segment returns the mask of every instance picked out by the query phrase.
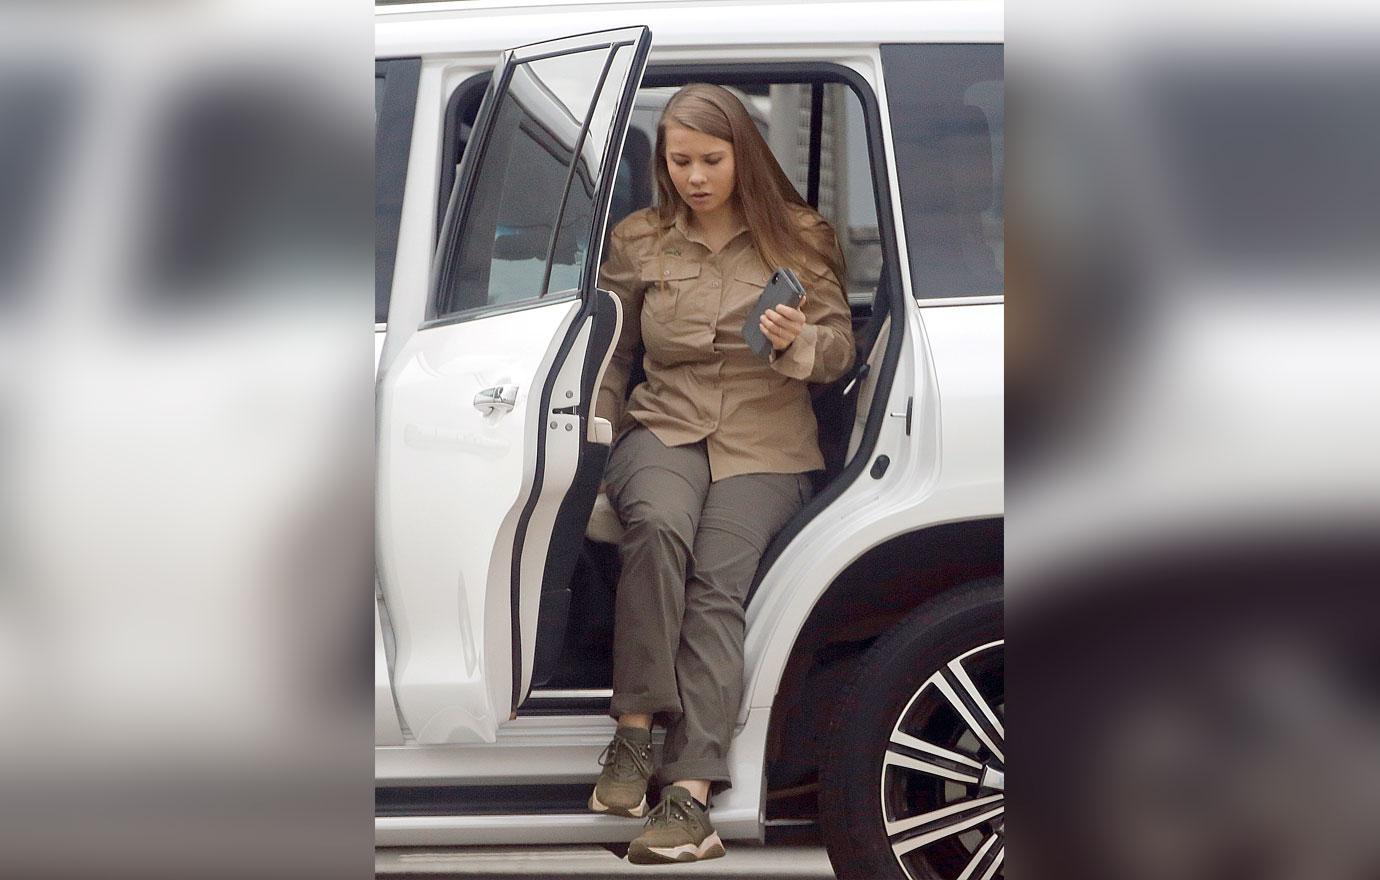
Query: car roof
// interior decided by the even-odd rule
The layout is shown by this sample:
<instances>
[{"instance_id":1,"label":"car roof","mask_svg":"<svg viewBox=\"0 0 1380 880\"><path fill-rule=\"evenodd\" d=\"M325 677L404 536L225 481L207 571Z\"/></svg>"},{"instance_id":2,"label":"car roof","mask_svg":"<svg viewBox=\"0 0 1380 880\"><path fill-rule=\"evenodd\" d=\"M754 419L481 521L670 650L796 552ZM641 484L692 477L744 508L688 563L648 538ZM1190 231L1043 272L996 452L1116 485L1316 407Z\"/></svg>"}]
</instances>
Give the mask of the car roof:
<instances>
[{"instance_id":1,"label":"car roof","mask_svg":"<svg viewBox=\"0 0 1380 880\"><path fill-rule=\"evenodd\" d=\"M875 45L882 43L929 42L1001 42L1003 38L1003 3L996 0L760 0L540 0L448 0L444 2L420 2L376 6L376 56L383 57L417 54L492 54L509 47L570 35L636 25L650 26L657 48L710 48L742 45L746 46Z\"/></svg>"}]
</instances>

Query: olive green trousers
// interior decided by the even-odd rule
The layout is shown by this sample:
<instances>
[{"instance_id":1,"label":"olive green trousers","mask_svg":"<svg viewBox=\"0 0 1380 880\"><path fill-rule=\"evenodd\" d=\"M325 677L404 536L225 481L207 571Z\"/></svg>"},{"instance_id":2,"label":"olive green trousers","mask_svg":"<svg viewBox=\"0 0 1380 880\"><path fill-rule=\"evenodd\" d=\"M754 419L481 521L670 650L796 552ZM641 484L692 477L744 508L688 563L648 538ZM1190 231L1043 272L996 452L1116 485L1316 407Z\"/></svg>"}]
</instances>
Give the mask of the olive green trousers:
<instances>
[{"instance_id":1,"label":"olive green trousers","mask_svg":"<svg viewBox=\"0 0 1380 880\"><path fill-rule=\"evenodd\" d=\"M743 694L744 672L745 600L760 559L770 541L811 496L809 474L745 474L711 482L705 443L667 448L649 429L638 427L621 436L611 454L606 474L607 493L626 530L619 552L622 564L615 603L613 696L609 714L650 713L667 726L665 742L657 777L663 784L685 779L708 779L714 792L730 787L728 752Z\"/></svg>"}]
</instances>

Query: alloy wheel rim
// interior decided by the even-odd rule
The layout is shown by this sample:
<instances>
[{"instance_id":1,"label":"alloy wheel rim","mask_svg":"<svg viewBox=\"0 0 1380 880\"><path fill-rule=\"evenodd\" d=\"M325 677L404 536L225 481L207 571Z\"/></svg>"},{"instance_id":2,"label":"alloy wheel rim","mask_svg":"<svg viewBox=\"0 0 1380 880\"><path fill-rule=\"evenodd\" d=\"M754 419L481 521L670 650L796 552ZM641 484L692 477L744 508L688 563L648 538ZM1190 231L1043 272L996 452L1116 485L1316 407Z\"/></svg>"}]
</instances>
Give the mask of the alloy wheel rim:
<instances>
[{"instance_id":1,"label":"alloy wheel rim","mask_svg":"<svg viewBox=\"0 0 1380 880\"><path fill-rule=\"evenodd\" d=\"M950 660L918 687L891 728L880 772L880 792L882 815L888 845L898 866L910 880L994 880L1000 878L1005 854L1004 815L1004 640L995 640L972 649Z\"/></svg>"}]
</instances>

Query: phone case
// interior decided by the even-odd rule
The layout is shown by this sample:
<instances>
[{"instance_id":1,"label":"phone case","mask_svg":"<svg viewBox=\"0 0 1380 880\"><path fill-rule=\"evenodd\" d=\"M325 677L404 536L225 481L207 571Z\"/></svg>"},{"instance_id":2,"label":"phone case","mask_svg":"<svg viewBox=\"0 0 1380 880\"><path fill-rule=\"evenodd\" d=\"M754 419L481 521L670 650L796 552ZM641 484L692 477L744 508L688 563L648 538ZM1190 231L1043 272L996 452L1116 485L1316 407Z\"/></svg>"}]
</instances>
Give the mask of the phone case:
<instances>
[{"instance_id":1,"label":"phone case","mask_svg":"<svg viewBox=\"0 0 1380 880\"><path fill-rule=\"evenodd\" d=\"M743 336L749 347L759 358L768 359L772 348L770 341L765 337L759 326L762 315L769 309L778 305L798 306L805 294L803 286L793 271L785 267L780 267L773 273L759 298L756 306L749 314L743 327Z\"/></svg>"}]
</instances>

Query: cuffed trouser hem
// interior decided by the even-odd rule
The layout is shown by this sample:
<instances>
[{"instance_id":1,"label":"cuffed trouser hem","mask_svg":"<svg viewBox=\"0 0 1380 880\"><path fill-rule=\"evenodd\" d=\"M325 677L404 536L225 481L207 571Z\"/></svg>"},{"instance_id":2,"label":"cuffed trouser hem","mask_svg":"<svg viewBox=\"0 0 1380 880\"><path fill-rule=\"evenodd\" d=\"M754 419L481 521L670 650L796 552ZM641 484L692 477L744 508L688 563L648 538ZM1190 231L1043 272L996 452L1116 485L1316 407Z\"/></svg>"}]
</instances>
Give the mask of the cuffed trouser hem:
<instances>
[{"instance_id":1,"label":"cuffed trouser hem","mask_svg":"<svg viewBox=\"0 0 1380 880\"><path fill-rule=\"evenodd\" d=\"M731 779L727 762L722 760L706 759L687 759L674 761L663 765L656 770L656 777L662 785L671 784L679 780L705 780L711 782L711 793L716 793L731 787Z\"/></svg>"},{"instance_id":2,"label":"cuffed trouser hem","mask_svg":"<svg viewBox=\"0 0 1380 880\"><path fill-rule=\"evenodd\" d=\"M645 696L626 696L614 694L610 704L609 716L616 720L621 716L627 714L648 714L660 718L665 724L671 719L678 718L683 712L678 696L661 697Z\"/></svg>"}]
</instances>

